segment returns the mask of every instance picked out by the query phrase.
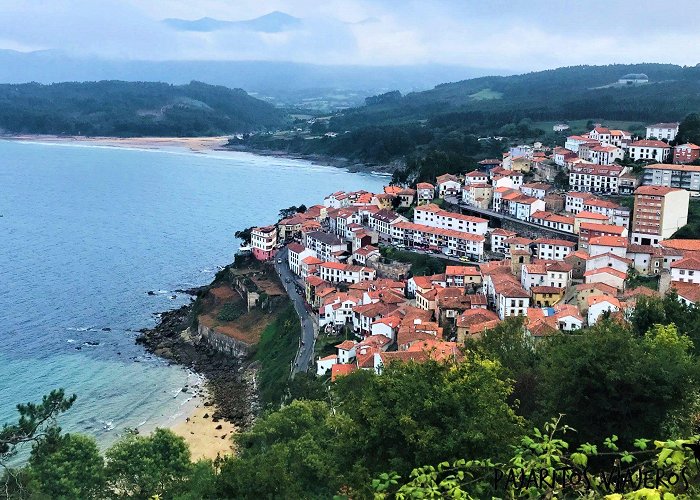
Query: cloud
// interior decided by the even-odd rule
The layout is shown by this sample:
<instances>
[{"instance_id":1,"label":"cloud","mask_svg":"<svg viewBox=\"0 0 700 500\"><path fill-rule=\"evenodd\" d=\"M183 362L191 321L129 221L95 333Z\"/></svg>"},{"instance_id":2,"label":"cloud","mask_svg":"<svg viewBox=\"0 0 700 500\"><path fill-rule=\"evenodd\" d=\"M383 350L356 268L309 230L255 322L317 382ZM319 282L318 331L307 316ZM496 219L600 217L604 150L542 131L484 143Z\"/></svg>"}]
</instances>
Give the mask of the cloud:
<instances>
[{"instance_id":1,"label":"cloud","mask_svg":"<svg viewBox=\"0 0 700 500\"><path fill-rule=\"evenodd\" d=\"M559 0L432 0L428 2L416 0L331 0L321 3L315 0L198 0L100 0L27 0L0 4L0 47L21 50L52 48L75 54L98 55L110 58L161 60L183 59L272 60L335 64L365 64L384 65L432 63L524 70L576 64L603 64L617 62L669 62L695 65L700 59L700 36L692 22L677 22L679 17L692 20L700 14L700 4L692 0L679 0L671 13L660 17L657 4L646 0L563 2ZM278 30L224 29L196 32L177 29L162 22L166 17L193 20L208 17L223 21L240 21L252 19L277 10L301 19L299 24L292 23Z\"/></svg>"}]
</instances>

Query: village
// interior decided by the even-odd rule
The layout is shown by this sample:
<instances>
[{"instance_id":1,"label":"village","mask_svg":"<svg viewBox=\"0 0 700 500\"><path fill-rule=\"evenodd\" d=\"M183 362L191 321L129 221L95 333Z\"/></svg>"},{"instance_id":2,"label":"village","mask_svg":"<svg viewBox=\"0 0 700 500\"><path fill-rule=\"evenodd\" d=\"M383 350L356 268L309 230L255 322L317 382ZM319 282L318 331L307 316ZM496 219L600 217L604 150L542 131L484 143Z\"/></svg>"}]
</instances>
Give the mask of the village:
<instances>
[{"instance_id":1,"label":"village","mask_svg":"<svg viewBox=\"0 0 700 500\"><path fill-rule=\"evenodd\" d=\"M597 125L585 135L568 135L564 147L545 148L539 143L512 147L499 158L479 161L479 168L463 175L446 174L438 176L435 183L417 182L412 187L387 185L382 193L337 191L326 196L322 202L270 225L252 228L248 248L255 259L286 267L293 277L285 279L288 293L300 295L313 324L314 340L324 345L316 351L315 374L334 378L362 368L379 373L391 361L461 358L461 346L510 317L523 316L525 333L535 342L559 331L570 332L594 325L602 316L629 319L638 297L676 291L679 300L691 305L700 302L700 240L669 238L688 222L690 199L700 195L700 166L690 164L700 159L700 146L689 144L670 146L678 131L678 122L648 125L645 138L635 138L631 133ZM410 254L443 263L444 272L425 274L412 269ZM566 174L569 189L555 188L554 178ZM613 200L622 194L634 199L631 208ZM633 172L628 161L642 163L643 172ZM553 130L564 133L569 126L558 123Z\"/></svg>"}]
</instances>

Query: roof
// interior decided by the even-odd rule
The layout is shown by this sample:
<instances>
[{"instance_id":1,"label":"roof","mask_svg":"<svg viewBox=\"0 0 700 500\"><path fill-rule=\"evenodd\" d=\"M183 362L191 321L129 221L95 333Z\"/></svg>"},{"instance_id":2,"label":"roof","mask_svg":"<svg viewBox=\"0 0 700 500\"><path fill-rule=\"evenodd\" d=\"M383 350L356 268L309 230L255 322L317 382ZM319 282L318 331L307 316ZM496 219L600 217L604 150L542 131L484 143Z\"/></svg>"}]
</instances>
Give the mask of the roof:
<instances>
[{"instance_id":1,"label":"roof","mask_svg":"<svg viewBox=\"0 0 700 500\"><path fill-rule=\"evenodd\" d=\"M459 275L480 276L481 274L480 270L474 266L451 266L447 265L445 271L445 275Z\"/></svg>"},{"instance_id":2,"label":"roof","mask_svg":"<svg viewBox=\"0 0 700 500\"><path fill-rule=\"evenodd\" d=\"M444 217L453 217L451 218L477 223L488 223L488 219L486 219L474 216L465 215L458 213L448 211L441 208L437 205L433 203L418 207L414 208L414 214L416 211L431 212L436 215Z\"/></svg>"},{"instance_id":3,"label":"roof","mask_svg":"<svg viewBox=\"0 0 700 500\"><path fill-rule=\"evenodd\" d=\"M700 259L693 257L687 257L680 260L673 262L670 267L673 269L683 269L696 270L700 270Z\"/></svg>"},{"instance_id":4,"label":"roof","mask_svg":"<svg viewBox=\"0 0 700 500\"><path fill-rule=\"evenodd\" d=\"M434 187L433 185L429 183L421 182L416 185L417 189L434 189Z\"/></svg>"},{"instance_id":5,"label":"roof","mask_svg":"<svg viewBox=\"0 0 700 500\"><path fill-rule=\"evenodd\" d=\"M680 123L676 122L662 122L664 123L660 123L648 125L647 124L646 128L678 128ZM646 77L647 76L643 74L640 76L644 76Z\"/></svg>"},{"instance_id":6,"label":"roof","mask_svg":"<svg viewBox=\"0 0 700 500\"><path fill-rule=\"evenodd\" d=\"M587 303L589 307L595 304L606 302L620 309L621 307L620 303L618 299L614 297L600 296L589 296L587 299Z\"/></svg>"},{"instance_id":7,"label":"roof","mask_svg":"<svg viewBox=\"0 0 700 500\"><path fill-rule=\"evenodd\" d=\"M649 195L664 196L669 193L677 191L683 191L682 189L669 187L649 185L645 185L637 188L634 193L636 195L640 194L643 195Z\"/></svg>"},{"instance_id":8,"label":"roof","mask_svg":"<svg viewBox=\"0 0 700 500\"><path fill-rule=\"evenodd\" d=\"M696 172L700 172L700 165L669 164L651 164L645 166L644 169L653 170L670 170L675 171ZM700 149L700 146L691 145L694 146L692 149ZM676 146L677 149L682 146Z\"/></svg>"},{"instance_id":9,"label":"roof","mask_svg":"<svg viewBox=\"0 0 700 500\"><path fill-rule=\"evenodd\" d=\"M605 246L618 247L627 247L628 241L625 237L605 235L603 236L598 236L590 238L589 243L591 245Z\"/></svg>"},{"instance_id":10,"label":"roof","mask_svg":"<svg viewBox=\"0 0 700 500\"><path fill-rule=\"evenodd\" d=\"M336 235L320 231L314 231L307 234L307 237L309 237L322 242L329 245L335 245L339 246L344 244Z\"/></svg>"},{"instance_id":11,"label":"roof","mask_svg":"<svg viewBox=\"0 0 700 500\"><path fill-rule=\"evenodd\" d=\"M331 381L335 381L338 377L347 375L353 372L357 369L355 365L351 364L334 364L331 368Z\"/></svg>"},{"instance_id":12,"label":"roof","mask_svg":"<svg viewBox=\"0 0 700 500\"><path fill-rule=\"evenodd\" d=\"M570 241L560 239L546 238L538 238L532 243L539 244L543 244L559 246L574 247L576 244Z\"/></svg>"},{"instance_id":13,"label":"roof","mask_svg":"<svg viewBox=\"0 0 700 500\"><path fill-rule=\"evenodd\" d=\"M676 291L679 296L694 303L700 302L700 288L697 284L689 283L672 282L671 285Z\"/></svg>"},{"instance_id":14,"label":"roof","mask_svg":"<svg viewBox=\"0 0 700 500\"><path fill-rule=\"evenodd\" d=\"M617 235L621 235L626 229L625 227L609 224L599 224L587 222L582 222L580 226L581 229L607 234Z\"/></svg>"},{"instance_id":15,"label":"roof","mask_svg":"<svg viewBox=\"0 0 700 500\"><path fill-rule=\"evenodd\" d=\"M565 289L556 287L548 286L532 286L530 292L540 294L563 294L565 291Z\"/></svg>"},{"instance_id":16,"label":"roof","mask_svg":"<svg viewBox=\"0 0 700 500\"><path fill-rule=\"evenodd\" d=\"M486 239L483 236L476 234L453 230L452 229L436 228L420 224L405 222L397 222L393 227L406 230L417 231L425 233L438 235L471 241L482 242Z\"/></svg>"},{"instance_id":17,"label":"roof","mask_svg":"<svg viewBox=\"0 0 700 500\"><path fill-rule=\"evenodd\" d=\"M335 346L338 349L344 350L348 351L354 348L356 344L354 341L350 340L346 340L341 343Z\"/></svg>"},{"instance_id":18,"label":"roof","mask_svg":"<svg viewBox=\"0 0 700 500\"><path fill-rule=\"evenodd\" d=\"M584 219L601 220L605 220L605 221L609 220L608 216L601 214L589 211L584 210L575 215L576 220L577 219Z\"/></svg>"},{"instance_id":19,"label":"roof","mask_svg":"<svg viewBox=\"0 0 700 500\"><path fill-rule=\"evenodd\" d=\"M508 237L512 236L516 236L518 234L514 231L512 231L502 228L497 228L497 229L492 230L491 235L499 235ZM538 214L542 212L536 212L533 216Z\"/></svg>"},{"instance_id":20,"label":"roof","mask_svg":"<svg viewBox=\"0 0 700 500\"><path fill-rule=\"evenodd\" d=\"M609 267L604 268L596 269L588 271L584 273L584 277L586 277L604 273L606 273L621 279L625 279L627 277L627 273L619 271Z\"/></svg>"},{"instance_id":21,"label":"roof","mask_svg":"<svg viewBox=\"0 0 700 500\"><path fill-rule=\"evenodd\" d=\"M678 250L685 251L700 251L700 240L694 239L674 239L670 240L663 240L658 243L665 248Z\"/></svg>"},{"instance_id":22,"label":"roof","mask_svg":"<svg viewBox=\"0 0 700 500\"><path fill-rule=\"evenodd\" d=\"M289 244L288 243L287 247L290 252L296 253L300 253L305 250L305 247L298 243L294 242Z\"/></svg>"},{"instance_id":23,"label":"roof","mask_svg":"<svg viewBox=\"0 0 700 500\"><path fill-rule=\"evenodd\" d=\"M646 140L642 140L636 141L630 144L630 147L640 147L661 148L670 148L669 144L662 141L656 140Z\"/></svg>"},{"instance_id":24,"label":"roof","mask_svg":"<svg viewBox=\"0 0 700 500\"><path fill-rule=\"evenodd\" d=\"M456 322L457 327L467 327L475 326L488 321L499 320L498 315L493 311L486 309L476 308L478 309L469 309L465 311L457 317Z\"/></svg>"},{"instance_id":25,"label":"roof","mask_svg":"<svg viewBox=\"0 0 700 500\"><path fill-rule=\"evenodd\" d=\"M604 283L586 283L582 284L576 285L577 292L581 292L590 289L594 289L614 296L617 294L617 290L615 287L608 285Z\"/></svg>"},{"instance_id":26,"label":"roof","mask_svg":"<svg viewBox=\"0 0 700 500\"><path fill-rule=\"evenodd\" d=\"M309 265L315 265L323 263L324 261L313 256L308 256L303 259L302 260L303 263Z\"/></svg>"}]
</instances>

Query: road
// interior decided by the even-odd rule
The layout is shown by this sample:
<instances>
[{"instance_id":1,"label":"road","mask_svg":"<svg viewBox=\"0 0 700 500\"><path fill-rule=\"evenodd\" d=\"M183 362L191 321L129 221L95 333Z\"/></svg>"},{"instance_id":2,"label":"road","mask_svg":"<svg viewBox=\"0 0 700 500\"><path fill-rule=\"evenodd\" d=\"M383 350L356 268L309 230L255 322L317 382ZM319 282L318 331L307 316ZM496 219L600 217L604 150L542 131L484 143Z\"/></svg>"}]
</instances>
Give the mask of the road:
<instances>
[{"instance_id":1,"label":"road","mask_svg":"<svg viewBox=\"0 0 700 500\"><path fill-rule=\"evenodd\" d=\"M292 374L308 371L310 363L314 361L314 346L318 328L316 323L316 319L306 308L304 295L296 293L296 286L301 285L304 290L303 285L294 275L288 267L287 251L286 247L278 252L275 258L274 265L289 296L300 319L302 330L301 343L295 359L295 364L292 370ZM276 259L281 259L282 263L278 264ZM288 278L291 283L286 283Z\"/></svg>"},{"instance_id":2,"label":"road","mask_svg":"<svg viewBox=\"0 0 700 500\"><path fill-rule=\"evenodd\" d=\"M548 231L557 235L567 240L574 241L579 240L575 234L544 226L520 219L511 216L507 214L488 209L484 209L470 205L464 203L456 197L445 197L445 201L459 207L487 217L498 218L511 221L515 223L520 224L538 231Z\"/></svg>"}]
</instances>

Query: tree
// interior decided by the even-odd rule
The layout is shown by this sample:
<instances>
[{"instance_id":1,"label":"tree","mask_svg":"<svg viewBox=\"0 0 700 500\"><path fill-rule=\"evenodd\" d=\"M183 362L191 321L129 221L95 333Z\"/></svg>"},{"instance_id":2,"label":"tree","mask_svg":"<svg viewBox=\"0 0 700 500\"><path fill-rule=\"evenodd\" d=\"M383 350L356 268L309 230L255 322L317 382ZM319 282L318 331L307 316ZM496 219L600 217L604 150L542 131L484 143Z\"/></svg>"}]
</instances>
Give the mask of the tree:
<instances>
[{"instance_id":1,"label":"tree","mask_svg":"<svg viewBox=\"0 0 700 500\"><path fill-rule=\"evenodd\" d=\"M234 234L235 237L241 239L244 244L250 244L251 240L251 234L254 227L249 227L244 229L236 231Z\"/></svg>"},{"instance_id":2,"label":"tree","mask_svg":"<svg viewBox=\"0 0 700 500\"><path fill-rule=\"evenodd\" d=\"M34 494L41 494L53 499L93 498L103 492L105 483L104 462L94 439L86 436L70 434L61 435L58 429L53 428L34 445L29 462L29 476L32 482Z\"/></svg>"},{"instance_id":3,"label":"tree","mask_svg":"<svg viewBox=\"0 0 700 500\"><path fill-rule=\"evenodd\" d=\"M55 419L58 415L70 409L77 396L66 397L63 389L57 389L42 397L42 402L38 404L34 403L20 404L16 406L20 416L17 424L4 424L0 432L0 463L4 463L7 459L15 454L18 447L26 443L33 443L44 437L48 431L56 426Z\"/></svg>"},{"instance_id":4,"label":"tree","mask_svg":"<svg viewBox=\"0 0 700 500\"><path fill-rule=\"evenodd\" d=\"M145 498L149 498L155 495L161 496L168 492L179 488L188 478L191 471L190 453L185 440L166 429L157 429L149 436L132 435L116 443L106 453L107 464L106 468L107 482L112 491L119 496Z\"/></svg>"},{"instance_id":5,"label":"tree","mask_svg":"<svg viewBox=\"0 0 700 500\"><path fill-rule=\"evenodd\" d=\"M675 144L691 143L700 144L700 113L690 113L680 122L678 132L675 140Z\"/></svg>"},{"instance_id":6,"label":"tree","mask_svg":"<svg viewBox=\"0 0 700 500\"><path fill-rule=\"evenodd\" d=\"M634 439L644 435L664 436L664 423L671 413L676 412L681 420L690 421L688 400L694 394L687 389L697 383L696 362L690 354L693 345L688 338L679 334L675 326L655 326L641 338L632 334L628 328L611 320L601 320L594 327L579 335L556 335L541 349L542 361L538 367L538 393L542 421L549 415L563 413L565 422L577 429L581 442L594 440L601 435L618 434L623 442L629 444Z\"/></svg>"},{"instance_id":7,"label":"tree","mask_svg":"<svg viewBox=\"0 0 700 500\"><path fill-rule=\"evenodd\" d=\"M292 217L298 213L300 212L300 207L294 206L290 206L290 207L283 209L282 208L279 212L279 217L280 219L284 219Z\"/></svg>"}]
</instances>

